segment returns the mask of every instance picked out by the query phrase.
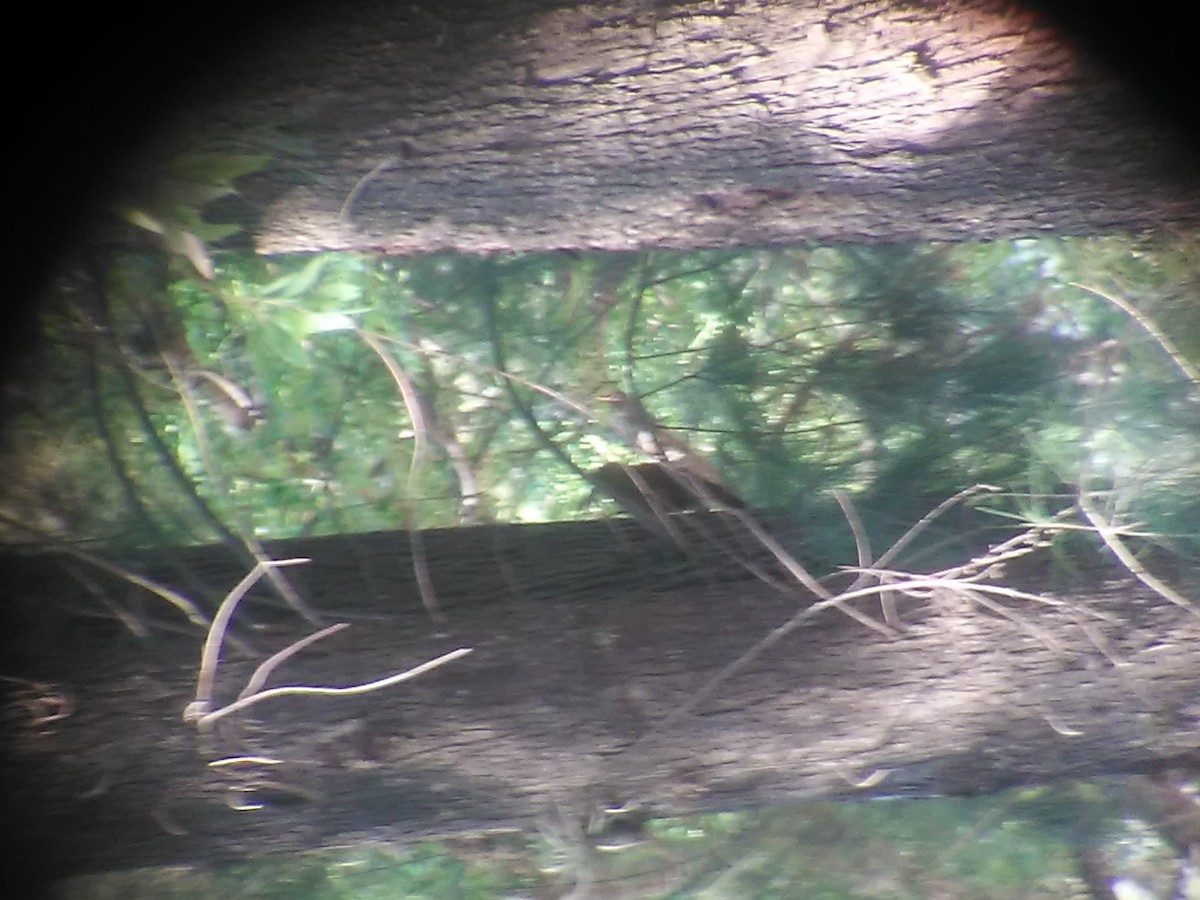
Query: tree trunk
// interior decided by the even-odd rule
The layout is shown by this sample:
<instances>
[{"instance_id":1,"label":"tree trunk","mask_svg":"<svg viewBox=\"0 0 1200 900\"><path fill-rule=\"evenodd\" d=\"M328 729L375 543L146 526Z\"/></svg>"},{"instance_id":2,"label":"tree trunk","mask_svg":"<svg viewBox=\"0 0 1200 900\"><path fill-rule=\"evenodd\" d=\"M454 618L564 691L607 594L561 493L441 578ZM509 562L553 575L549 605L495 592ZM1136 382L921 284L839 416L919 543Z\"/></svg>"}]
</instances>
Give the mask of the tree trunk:
<instances>
[{"instance_id":1,"label":"tree trunk","mask_svg":"<svg viewBox=\"0 0 1200 900\"><path fill-rule=\"evenodd\" d=\"M426 533L427 560L447 624L433 625L414 586L407 534L341 535L275 544L273 557L307 556L312 563L285 571L312 606L351 627L285 660L267 684L345 685L380 678L462 646L474 652L410 682L360 696L285 697L266 701L199 731L180 717L194 696L201 636L159 630L143 641L108 620L80 618L79 606L97 607L84 583L130 608L129 588L72 562L46 558L7 561L4 599L4 781L13 795L3 811L8 847L27 861L48 861L54 874L219 858L379 838L391 840L490 827L530 828L555 810L584 819L596 805L637 801L659 816L822 796L982 792L1025 781L1152 770L1193 757L1200 738L1200 620L1108 573L1054 594L1064 604L1006 603L1008 617L951 594L900 610L906 628L889 638L829 609L786 636L701 697L696 693L710 678L811 602L801 591L775 590L720 551L741 538L717 513L681 517L695 542L687 555L624 522L470 528ZM216 677L216 703L232 702L259 662L310 630L259 585L234 618L242 651L227 647ZM244 575L219 547L162 556L159 568L212 586L209 608ZM141 619L166 625L175 612L155 598ZM1049 584L1053 573L1029 571L1022 577Z\"/></svg>"},{"instance_id":2,"label":"tree trunk","mask_svg":"<svg viewBox=\"0 0 1200 900\"><path fill-rule=\"evenodd\" d=\"M254 59L233 70L243 89L231 99L227 83L213 83L208 94L228 98L217 114L245 139L266 123L302 139L312 159L281 159L263 176L246 179L244 196L261 215L254 237L263 253L351 248L405 254L453 249L467 252L720 247L824 241L978 240L1046 233L1089 234L1200 224L1200 182L1182 140L1153 121L1133 94L1088 61L1067 39L1012 4L967 0L933 3L689 3L640 0L586 4L533 0L479 3L369 7L292 30L274 53L256 46Z\"/></svg>"}]
</instances>

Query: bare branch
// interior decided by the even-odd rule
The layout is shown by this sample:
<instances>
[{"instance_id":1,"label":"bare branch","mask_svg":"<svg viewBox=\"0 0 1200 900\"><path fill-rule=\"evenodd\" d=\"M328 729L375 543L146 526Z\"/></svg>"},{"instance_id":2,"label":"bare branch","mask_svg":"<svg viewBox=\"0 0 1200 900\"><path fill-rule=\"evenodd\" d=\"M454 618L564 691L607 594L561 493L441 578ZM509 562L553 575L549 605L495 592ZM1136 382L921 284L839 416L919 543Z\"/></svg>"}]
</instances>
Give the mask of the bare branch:
<instances>
[{"instance_id":1,"label":"bare branch","mask_svg":"<svg viewBox=\"0 0 1200 900\"><path fill-rule=\"evenodd\" d=\"M1172 603L1199 617L1200 612L1192 601L1181 595L1170 586L1150 573L1122 541L1120 535L1121 529L1103 518L1091 503L1085 491L1080 490L1077 502L1084 515L1094 527L1096 532L1125 568L1140 581L1160 596Z\"/></svg>"},{"instance_id":2,"label":"bare branch","mask_svg":"<svg viewBox=\"0 0 1200 900\"><path fill-rule=\"evenodd\" d=\"M624 753L640 745L692 712L724 683L789 634L812 620L821 612L833 608L848 614L854 609L846 605L850 601L890 590L913 595L920 591L951 590L966 594L976 602L1028 628L1028 623L1014 618L1011 612L993 604L981 602L980 592L1010 599L1026 600L1058 607L1069 606L1064 601L999 585L980 583L965 584L954 579L931 576L914 576L898 571L871 569L868 573L888 582L831 595L825 590L826 598L798 612L758 641L742 654L717 672L684 702L631 744L615 752ZM885 630L890 635L895 635L891 630L870 619L876 630ZM1030 629L1038 638L1047 639L1037 629ZM1047 642L1052 649L1060 649L1052 642Z\"/></svg>"},{"instance_id":3,"label":"bare branch","mask_svg":"<svg viewBox=\"0 0 1200 900\"><path fill-rule=\"evenodd\" d=\"M222 602L210 626L202 652L195 700L186 707L183 714L185 721L196 721L202 719L210 707L221 646L228 624L240 601L250 589L269 568L289 566L309 562L305 557L285 560L259 562L229 593Z\"/></svg>"},{"instance_id":4,"label":"bare branch","mask_svg":"<svg viewBox=\"0 0 1200 900\"><path fill-rule=\"evenodd\" d=\"M849 525L855 540L857 554L860 568L864 570L854 581L849 589L856 589L870 582L870 576L865 570L874 563L868 535L849 496L843 490L834 490L833 494ZM886 625L899 630L902 626L895 606L895 594L891 591L882 591L879 596L882 614Z\"/></svg>"},{"instance_id":5,"label":"bare branch","mask_svg":"<svg viewBox=\"0 0 1200 900\"><path fill-rule=\"evenodd\" d=\"M168 587L71 545L55 540L54 549L158 596L177 608L194 624L205 628L209 627L209 620L192 601L178 592ZM0 519L28 533L33 534L45 539L44 534L0 512Z\"/></svg>"},{"instance_id":6,"label":"bare branch","mask_svg":"<svg viewBox=\"0 0 1200 900\"><path fill-rule=\"evenodd\" d=\"M73 564L64 563L64 569L96 599L99 603L110 611L131 633L140 638L149 638L150 630L139 618L123 608L109 596L110 592L101 589L89 575ZM195 623L207 627L207 621L200 623Z\"/></svg>"},{"instance_id":7,"label":"bare branch","mask_svg":"<svg viewBox=\"0 0 1200 900\"><path fill-rule=\"evenodd\" d=\"M344 623L332 625L297 641L270 657L257 668L236 700L232 703L215 711L210 708L221 646L226 629L239 602L268 569L310 562L305 558L260 562L229 593L222 602L209 630L202 653L195 700L186 707L183 713L184 720L202 728L219 719L265 700L280 696L303 694L330 695L349 695L365 693L403 682L472 652L472 648L461 648L401 673L375 681L347 687L302 686L287 686L263 691L259 690L274 669L283 661L319 640L348 626Z\"/></svg>"},{"instance_id":8,"label":"bare branch","mask_svg":"<svg viewBox=\"0 0 1200 900\"><path fill-rule=\"evenodd\" d=\"M459 648L404 672L371 682L344 687L310 686L286 686L267 690L238 700L220 709L204 713L197 718L198 724L202 726L266 700L282 696L299 695L341 696L362 694L385 688L411 679L451 661L473 652L473 648Z\"/></svg>"},{"instance_id":9,"label":"bare branch","mask_svg":"<svg viewBox=\"0 0 1200 900\"><path fill-rule=\"evenodd\" d=\"M924 530L951 507L981 492L997 492L1002 489L995 486L983 484L978 484L962 490L941 503L916 523L875 562L880 567L886 566L893 560Z\"/></svg>"},{"instance_id":10,"label":"bare branch","mask_svg":"<svg viewBox=\"0 0 1200 900\"><path fill-rule=\"evenodd\" d=\"M821 598L828 598L833 595L790 554L750 515L743 510L729 509L728 513L736 518L748 529L766 550L770 551L796 581Z\"/></svg>"},{"instance_id":11,"label":"bare branch","mask_svg":"<svg viewBox=\"0 0 1200 900\"><path fill-rule=\"evenodd\" d=\"M1069 282L1070 285L1108 302L1127 314L1156 341L1176 366L1193 385L1200 386L1200 371L1191 364L1155 322L1126 300L1093 287L1075 282Z\"/></svg>"},{"instance_id":12,"label":"bare branch","mask_svg":"<svg viewBox=\"0 0 1200 900\"><path fill-rule=\"evenodd\" d=\"M270 674L279 664L317 641L349 627L347 623L337 623L294 642L287 647L273 655L258 666L237 698L239 700L257 692L267 680Z\"/></svg>"},{"instance_id":13,"label":"bare branch","mask_svg":"<svg viewBox=\"0 0 1200 900\"><path fill-rule=\"evenodd\" d=\"M422 601L431 619L440 624L446 621L437 599L415 513L416 478L425 461L429 424L424 405L413 381L382 344L379 336L362 329L356 329L356 333L376 354L384 364L400 392L413 425L414 443L407 479L407 495L404 501L406 525L412 552L413 567Z\"/></svg>"},{"instance_id":14,"label":"bare branch","mask_svg":"<svg viewBox=\"0 0 1200 900\"><path fill-rule=\"evenodd\" d=\"M841 509L850 527L855 540L859 566L863 568L869 567L874 561L870 545L869 537L858 514L849 497L844 491L838 489L833 491L833 496Z\"/></svg>"},{"instance_id":15,"label":"bare branch","mask_svg":"<svg viewBox=\"0 0 1200 900\"><path fill-rule=\"evenodd\" d=\"M367 185L381 173L387 169L396 166L401 162L401 157L393 156L387 158L375 166L367 173L358 179L347 195L338 213L338 222L344 225L351 225L350 214L355 203Z\"/></svg>"},{"instance_id":16,"label":"bare branch","mask_svg":"<svg viewBox=\"0 0 1200 900\"><path fill-rule=\"evenodd\" d=\"M279 765L283 764L283 760L270 757L258 756L240 756L236 757L230 757L209 761L208 766L212 768L216 768L240 765L259 765L266 766Z\"/></svg>"}]
</instances>

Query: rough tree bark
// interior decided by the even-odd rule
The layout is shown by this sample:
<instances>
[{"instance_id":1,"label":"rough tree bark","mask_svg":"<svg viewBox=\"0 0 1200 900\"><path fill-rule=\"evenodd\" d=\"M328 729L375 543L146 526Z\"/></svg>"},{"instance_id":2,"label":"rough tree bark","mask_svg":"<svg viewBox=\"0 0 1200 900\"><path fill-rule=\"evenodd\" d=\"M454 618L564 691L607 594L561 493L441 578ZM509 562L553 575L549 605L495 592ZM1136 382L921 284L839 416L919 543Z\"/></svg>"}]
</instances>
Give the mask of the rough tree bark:
<instances>
[{"instance_id":1,"label":"rough tree bark","mask_svg":"<svg viewBox=\"0 0 1200 900\"><path fill-rule=\"evenodd\" d=\"M245 198L263 215L253 231L262 252L358 249L392 253L711 247L825 241L977 240L1043 233L1086 234L1200 224L1200 181L1181 141L1145 114L1137 98L1028 10L988 0L900 3L665 2L565 3L548 0L509 0L441 6L367 7L289 33L275 50L254 46L254 58L235 71L242 89L231 99L227 83L213 82L207 94L228 98L216 115L247 136L267 123L305 140L314 156L247 180Z\"/></svg>"},{"instance_id":2,"label":"rough tree bark","mask_svg":"<svg viewBox=\"0 0 1200 900\"><path fill-rule=\"evenodd\" d=\"M644 549L627 528L592 524L458 531L428 536L427 549L449 623L439 635L414 592L405 535L347 536L274 547L276 556L309 555L315 562L297 578L312 605L355 626L288 661L273 683L340 684L382 676L462 645L475 653L413 683L356 698L290 698L260 705L201 736L180 717L193 695L200 637L160 632L141 642L114 625L56 612L64 604L94 608L96 599L55 567L13 565L2 596L4 849L57 874L502 825L528 827L556 805L584 815L591 804L639 799L662 815L812 795L983 791L1021 781L1152 769L1194 759L1200 736L1198 618L1112 576L1061 589L1070 606L1021 606L1016 622L952 597L906 613L907 631L888 639L830 611L762 654L686 716L668 719L707 679L790 616L805 597L777 592L728 563L698 574L691 561ZM1200 190L1169 135L1142 119L1131 96L1028 17L994 2L795 4L492 1L446 7L393 6L290 31L286 45L237 73L248 89L215 109L238 133L276 125L308 141L313 157L246 182L260 250L374 249L390 252L709 247L819 239L968 239L1198 224ZM293 620L259 602L245 610L260 625L239 635L259 656L228 654L217 685L230 700L260 660L302 634ZM213 602L243 574L202 551L174 554L214 587ZM278 759L210 765L239 756Z\"/></svg>"},{"instance_id":3,"label":"rough tree bark","mask_svg":"<svg viewBox=\"0 0 1200 900\"><path fill-rule=\"evenodd\" d=\"M290 658L269 683L342 685L390 674L462 645L475 652L408 684L363 696L281 698L229 717L202 736L180 716L194 695L200 636L162 632L140 641L114 624L63 612L96 601L54 560L9 561L4 593L4 780L11 795L2 812L8 849L28 860L51 860L54 874L206 859L374 839L394 840L489 827L537 828L537 819L559 809L583 818L595 804L640 801L661 816L816 796L982 792L1025 781L1155 769L1194 760L1200 736L1200 619L1104 572L1055 592L1067 605L1010 604L1012 620L955 597L901 609L908 628L889 639L831 610L754 659L688 713L669 719L708 679L811 601L800 592L775 591L720 554L698 553L702 566L626 523L592 523L462 529L427 534L429 561L448 622L439 634L416 595L405 534L341 536L277 544L273 556L311 556L311 565L288 571L313 607L353 627ZM217 677L217 701L232 701L258 662L304 633L302 622L260 593L239 616L240 636L258 655L227 650ZM220 549L176 551L168 560L212 587L211 604L243 575ZM1048 570L1021 575L1043 586L1055 580ZM155 604L146 617L163 622L167 607ZM87 583L124 595L92 573ZM213 761L265 756L278 763Z\"/></svg>"}]
</instances>

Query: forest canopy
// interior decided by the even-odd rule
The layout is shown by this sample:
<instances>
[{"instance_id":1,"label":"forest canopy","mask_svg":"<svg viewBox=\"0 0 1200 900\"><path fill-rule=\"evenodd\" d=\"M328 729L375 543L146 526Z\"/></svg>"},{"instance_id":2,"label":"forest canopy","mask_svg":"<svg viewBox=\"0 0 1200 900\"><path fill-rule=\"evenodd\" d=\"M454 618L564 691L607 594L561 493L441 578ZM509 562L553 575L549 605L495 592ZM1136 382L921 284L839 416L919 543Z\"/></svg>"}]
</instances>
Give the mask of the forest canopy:
<instances>
[{"instance_id":1,"label":"forest canopy","mask_svg":"<svg viewBox=\"0 0 1200 900\"><path fill-rule=\"evenodd\" d=\"M917 571L962 560L1021 528L1053 537L1052 571L1074 571L1079 557L1107 547L1172 571L1170 591L1191 589L1200 539L1200 378L1196 240L1109 239L1046 238L954 245L822 246L687 252L395 257L342 253L266 257L184 241L165 254L156 248L93 253L80 269L64 275L42 318L44 341L27 377L9 391L0 520L10 551L62 549L84 561L148 559L163 548L222 542L236 551L272 539L635 515L654 532L662 507L649 516L608 472L648 472L644 432L622 420L618 398L631 398L704 467L708 497L802 534L788 548L821 575L861 560L864 541L882 551L946 499L976 489L977 514L946 513L898 563ZM109 597L100 611L141 637L180 629L177 613ZM665 820L656 827L652 853L663 854L675 833L730 841L714 821ZM737 818L742 835L775 820L797 827L831 813L808 806ZM1111 797L1103 790L1077 814L1109 820ZM1069 790L1027 800L1074 809L1083 794ZM996 884L1038 880L1008 859ZM201 620L220 598L206 596L188 617ZM578 852L542 834L554 858ZM848 820L873 831L874 812L865 809ZM961 815L953 805L930 816Z\"/></svg>"},{"instance_id":2,"label":"forest canopy","mask_svg":"<svg viewBox=\"0 0 1200 900\"><path fill-rule=\"evenodd\" d=\"M1196 243L1047 238L970 245L818 246L766 250L386 258L343 252L264 258L232 251L214 253L208 278L186 256L134 251L101 258L70 280L45 315L44 379L11 396L2 507L8 540L88 540L115 547L212 541L225 529L257 539L401 528L585 518L621 512L588 475L607 462L635 463L639 449L623 439L605 395L623 390L710 462L727 485L751 507L824 523L836 489L898 526L952 493L982 482L1004 489L1008 514L1036 517L1057 510L1080 490L1095 493L1113 516L1181 547L1195 534L1199 470L1194 357L1200 332L1193 300ZM843 522L815 531L834 543L849 539Z\"/></svg>"}]
</instances>

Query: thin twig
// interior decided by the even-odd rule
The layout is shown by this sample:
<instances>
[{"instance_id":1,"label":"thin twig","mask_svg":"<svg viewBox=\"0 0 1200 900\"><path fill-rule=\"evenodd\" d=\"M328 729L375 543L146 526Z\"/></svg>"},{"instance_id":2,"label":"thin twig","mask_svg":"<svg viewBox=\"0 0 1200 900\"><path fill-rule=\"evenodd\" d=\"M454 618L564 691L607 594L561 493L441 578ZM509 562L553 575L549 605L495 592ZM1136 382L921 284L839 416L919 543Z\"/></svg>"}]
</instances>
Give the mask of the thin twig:
<instances>
[{"instance_id":1,"label":"thin twig","mask_svg":"<svg viewBox=\"0 0 1200 900\"><path fill-rule=\"evenodd\" d=\"M1200 616L1200 612L1194 604L1167 584L1150 573L1122 541L1119 535L1120 529L1105 520L1088 500L1085 492L1081 490L1077 501L1084 515L1094 527L1096 532L1125 568L1146 586L1163 598L1196 616Z\"/></svg>"},{"instance_id":2,"label":"thin twig","mask_svg":"<svg viewBox=\"0 0 1200 900\"><path fill-rule=\"evenodd\" d=\"M413 428L414 440L406 484L406 497L404 501L406 531L409 536L414 570L421 599L431 619L440 624L446 621L437 599L415 512L416 479L425 461L429 425L422 400L412 380L382 344L378 335L362 329L356 329L356 333L380 358L397 386L408 411Z\"/></svg>"},{"instance_id":3,"label":"thin twig","mask_svg":"<svg viewBox=\"0 0 1200 900\"><path fill-rule=\"evenodd\" d=\"M150 630L140 619L131 612L124 609L109 596L109 591L102 590L87 574L74 565L64 563L64 567L76 581L80 583L100 604L106 608L134 635L144 639L150 637ZM198 624L208 625L206 622Z\"/></svg>"},{"instance_id":4,"label":"thin twig","mask_svg":"<svg viewBox=\"0 0 1200 900\"><path fill-rule=\"evenodd\" d=\"M857 554L860 568L864 570L850 586L851 590L859 588L870 582L870 577L865 571L874 562L867 532L849 496L843 490L834 490L833 495L849 525L855 540ZM899 631L902 627L896 608L894 592L887 590L879 594L881 610L885 624Z\"/></svg>"},{"instance_id":5,"label":"thin twig","mask_svg":"<svg viewBox=\"0 0 1200 900\"><path fill-rule=\"evenodd\" d=\"M386 159L374 167L367 173L358 179L346 197L338 213L338 221L343 224L350 225L349 215L353 206L367 185L371 181L382 172L400 162L402 158L394 156Z\"/></svg>"},{"instance_id":6,"label":"thin twig","mask_svg":"<svg viewBox=\"0 0 1200 900\"><path fill-rule=\"evenodd\" d=\"M1034 601L1048 606L1061 607L1069 606L1067 602L1043 595L994 584L974 582L965 583L959 579L942 577L936 575L916 575L898 570L876 569L870 570L872 574L897 579L888 583L889 588L906 593L924 590L947 589L961 592L978 591L1013 599ZM852 591L839 595L839 599L844 600L867 596L880 590L877 585Z\"/></svg>"},{"instance_id":7,"label":"thin twig","mask_svg":"<svg viewBox=\"0 0 1200 900\"><path fill-rule=\"evenodd\" d=\"M395 345L429 357L440 357L460 363L469 368L528 388L580 413L590 421L599 421L599 417L592 408L535 380L498 368L446 350L418 344L387 335L375 335L383 342Z\"/></svg>"},{"instance_id":8,"label":"thin twig","mask_svg":"<svg viewBox=\"0 0 1200 900\"><path fill-rule=\"evenodd\" d=\"M196 442L196 450L202 467L212 485L213 492L218 495L228 495L228 489L221 474L213 462L209 438L186 374L175 361L173 354L165 350L160 350L158 355L167 371L189 422Z\"/></svg>"},{"instance_id":9,"label":"thin twig","mask_svg":"<svg viewBox=\"0 0 1200 900\"><path fill-rule=\"evenodd\" d=\"M834 595L816 579L764 529L754 518L743 510L729 508L728 512L740 521L755 537L765 549L772 553L775 557L798 582L822 599L823 604L834 606L846 615L887 637L895 637L896 633L891 627L880 623L855 608L841 605L845 594Z\"/></svg>"},{"instance_id":10,"label":"thin twig","mask_svg":"<svg viewBox=\"0 0 1200 900\"><path fill-rule=\"evenodd\" d=\"M268 565L265 571L265 576L275 590L294 611L309 623L315 625L323 624L321 618L304 601L275 565ZM262 545L255 538L238 536L245 549L258 564L265 565L271 561Z\"/></svg>"},{"instance_id":11,"label":"thin twig","mask_svg":"<svg viewBox=\"0 0 1200 900\"><path fill-rule=\"evenodd\" d=\"M84 562L160 597L181 611L192 623L205 628L209 628L209 621L191 600L174 590L88 552L66 544L59 543L55 547L56 551ZM1 512L0 519L28 533L45 537L41 532L22 523Z\"/></svg>"},{"instance_id":12,"label":"thin twig","mask_svg":"<svg viewBox=\"0 0 1200 900\"><path fill-rule=\"evenodd\" d=\"M98 345L93 345L89 352L83 354L86 363L85 372L85 382L88 392L89 405L108 460L120 486L125 502L145 532L155 533L156 524L142 499L132 476L121 455L106 416L100 386L100 370L96 360L100 350ZM96 326L85 318L86 325L93 330Z\"/></svg>"},{"instance_id":13,"label":"thin twig","mask_svg":"<svg viewBox=\"0 0 1200 900\"><path fill-rule=\"evenodd\" d=\"M1069 282L1070 286L1080 289L1110 303L1126 313L1156 341L1176 366L1192 384L1200 386L1200 371L1193 366L1155 322L1130 303L1122 298L1107 293L1099 289L1075 282Z\"/></svg>"},{"instance_id":14,"label":"thin twig","mask_svg":"<svg viewBox=\"0 0 1200 900\"><path fill-rule=\"evenodd\" d=\"M294 565L309 562L305 557L285 560L260 562L232 589L222 602L210 627L202 650L200 668L198 675L196 698L184 711L185 721L199 721L210 709L216 672L221 646L227 626L239 602L269 568Z\"/></svg>"},{"instance_id":15,"label":"thin twig","mask_svg":"<svg viewBox=\"0 0 1200 900\"><path fill-rule=\"evenodd\" d=\"M242 537L231 530L201 495L198 487L183 469L175 455L163 440L151 419L134 377L136 369L128 359L129 354L117 339L109 308L109 300L98 261L92 260L91 278L101 317L101 322L122 362L117 368L128 399L155 455L203 521L219 535L224 543L249 563L262 564L266 559L261 547L251 539ZM269 579L281 597L309 622L316 624L321 620L307 606L279 573L272 568L267 570Z\"/></svg>"},{"instance_id":16,"label":"thin twig","mask_svg":"<svg viewBox=\"0 0 1200 900\"><path fill-rule=\"evenodd\" d=\"M1045 532L1069 527L1068 523L1058 523L1058 520L1070 514L1070 510L1064 510L1048 520L1030 522L1027 529L1008 539L987 549L983 554L972 559L963 564L935 572L935 577L952 578L964 581L985 576L992 567L1028 554L1049 545L1049 541L1044 536Z\"/></svg>"},{"instance_id":17,"label":"thin twig","mask_svg":"<svg viewBox=\"0 0 1200 900\"><path fill-rule=\"evenodd\" d=\"M831 608L846 612L852 608L844 606L848 601L877 594L887 589L907 593L919 590L950 589L962 592L984 592L1011 599L1029 600L1052 606L1068 606L1064 601L997 585L983 584L962 585L952 579L923 576L907 576L903 572L875 569L870 571L875 576L902 579L894 582L869 586L827 597L798 612L758 641L741 655L716 673L682 704L673 710L657 724L631 744L616 753L624 753L642 744L685 716L691 713L721 685L786 636L815 617L819 613ZM878 631L884 627L875 622Z\"/></svg>"},{"instance_id":18,"label":"thin twig","mask_svg":"<svg viewBox=\"0 0 1200 900\"><path fill-rule=\"evenodd\" d=\"M258 666L237 698L239 700L257 692L267 680L271 672L281 663L301 650L317 641L349 627L347 623L337 623L300 639L273 655Z\"/></svg>"},{"instance_id":19,"label":"thin twig","mask_svg":"<svg viewBox=\"0 0 1200 900\"><path fill-rule=\"evenodd\" d=\"M665 532L680 549L687 550L689 545L668 511L634 466L622 466L622 470L637 490L640 503L619 495L621 491L611 490L606 492L622 507L650 531L656 533ZM590 480L598 488L601 480L594 477Z\"/></svg>"},{"instance_id":20,"label":"thin twig","mask_svg":"<svg viewBox=\"0 0 1200 900\"><path fill-rule=\"evenodd\" d=\"M230 757L209 761L208 766L214 768L241 765L252 765L271 766L284 764L282 760L271 757L257 756L240 756L238 757Z\"/></svg>"},{"instance_id":21,"label":"thin twig","mask_svg":"<svg viewBox=\"0 0 1200 900\"><path fill-rule=\"evenodd\" d=\"M1049 634L1000 604L983 595L989 585L965 584L952 580L945 586L944 590L964 595L970 601L1023 628L1056 653L1063 653L1062 643ZM1061 601L1053 601L1049 598L1031 595L1031 599L1040 602L1047 602L1051 605L1066 605Z\"/></svg>"},{"instance_id":22,"label":"thin twig","mask_svg":"<svg viewBox=\"0 0 1200 900\"><path fill-rule=\"evenodd\" d=\"M881 567L886 566L893 560L924 530L951 507L980 492L997 492L1002 489L995 486L983 484L976 484L957 493L941 503L916 523L874 563Z\"/></svg>"},{"instance_id":23,"label":"thin twig","mask_svg":"<svg viewBox=\"0 0 1200 900\"><path fill-rule=\"evenodd\" d=\"M853 607L841 605L846 594L834 595L816 579L763 528L754 518L743 510L729 509L728 512L740 521L755 537L785 568L798 582L822 599L819 607L833 606L843 613L886 637L896 637L896 631L885 624L880 623Z\"/></svg>"},{"instance_id":24,"label":"thin twig","mask_svg":"<svg viewBox=\"0 0 1200 900\"><path fill-rule=\"evenodd\" d=\"M861 520L850 498L843 490L835 489L833 495L850 527L855 541L859 566L863 568L869 567L874 561L872 555L869 538Z\"/></svg>"},{"instance_id":25,"label":"thin twig","mask_svg":"<svg viewBox=\"0 0 1200 900\"><path fill-rule=\"evenodd\" d=\"M266 700L282 696L299 695L343 696L367 693L409 680L451 661L473 652L473 648L459 648L404 672L371 682L344 687L310 686L287 686L271 689L243 698L217 710L205 713L198 718L199 725L207 725L219 719Z\"/></svg>"}]
</instances>

